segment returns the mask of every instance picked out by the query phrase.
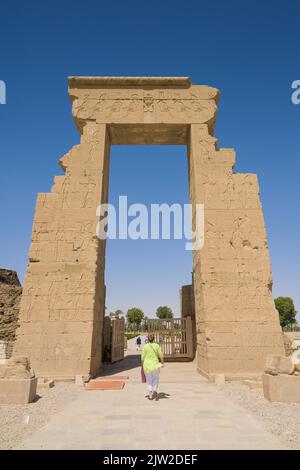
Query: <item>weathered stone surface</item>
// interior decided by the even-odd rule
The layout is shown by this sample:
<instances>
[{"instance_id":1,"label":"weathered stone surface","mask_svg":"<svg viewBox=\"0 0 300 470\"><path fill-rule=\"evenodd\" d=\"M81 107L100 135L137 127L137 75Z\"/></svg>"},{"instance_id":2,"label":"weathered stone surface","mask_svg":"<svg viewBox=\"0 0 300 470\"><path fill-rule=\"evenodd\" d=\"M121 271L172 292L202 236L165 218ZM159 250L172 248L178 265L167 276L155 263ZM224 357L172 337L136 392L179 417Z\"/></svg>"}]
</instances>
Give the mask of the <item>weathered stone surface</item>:
<instances>
[{"instance_id":1,"label":"weathered stone surface","mask_svg":"<svg viewBox=\"0 0 300 470\"><path fill-rule=\"evenodd\" d=\"M95 87L97 89L112 87L115 92L114 88L124 87L127 92L126 97L128 96L128 88L135 87L153 87L151 86L160 87L175 88L179 87L188 88L191 86L191 81L189 77L126 77L100 76L96 77L78 76L70 76L68 80L70 88L77 87L81 87L86 91L87 89ZM106 93L112 93L109 88Z\"/></svg>"},{"instance_id":2,"label":"weathered stone surface","mask_svg":"<svg viewBox=\"0 0 300 470\"><path fill-rule=\"evenodd\" d=\"M300 349L300 331L295 331L291 332L285 332L284 335L286 337L291 341L291 350L292 350L290 354L294 351L298 349Z\"/></svg>"},{"instance_id":3,"label":"weathered stone surface","mask_svg":"<svg viewBox=\"0 0 300 470\"><path fill-rule=\"evenodd\" d=\"M244 379L243 384L247 386L251 389L259 389L263 388L263 383L258 381L250 380L245 380Z\"/></svg>"},{"instance_id":4,"label":"weathered stone surface","mask_svg":"<svg viewBox=\"0 0 300 470\"><path fill-rule=\"evenodd\" d=\"M300 372L300 350L295 350L291 356L291 360L295 367L295 370L298 372Z\"/></svg>"},{"instance_id":5,"label":"weathered stone surface","mask_svg":"<svg viewBox=\"0 0 300 470\"><path fill-rule=\"evenodd\" d=\"M38 388L47 389L54 387L55 383L54 380L42 378L38 378L38 380L37 384Z\"/></svg>"},{"instance_id":6,"label":"weathered stone surface","mask_svg":"<svg viewBox=\"0 0 300 470\"><path fill-rule=\"evenodd\" d=\"M0 340L5 347L5 351L3 350L3 356L10 357L12 352L18 325L19 307L22 291L22 287L20 283L16 272L11 270L4 269L0 269Z\"/></svg>"},{"instance_id":7,"label":"weathered stone surface","mask_svg":"<svg viewBox=\"0 0 300 470\"><path fill-rule=\"evenodd\" d=\"M35 377L34 371L32 369L28 357L22 356L14 356L7 360L6 364L0 366L0 379L30 379Z\"/></svg>"},{"instance_id":8,"label":"weathered stone surface","mask_svg":"<svg viewBox=\"0 0 300 470\"><path fill-rule=\"evenodd\" d=\"M0 378L0 404L25 404L30 403L34 400L36 396L37 384L38 378L22 378L4 379Z\"/></svg>"},{"instance_id":9,"label":"weathered stone surface","mask_svg":"<svg viewBox=\"0 0 300 470\"><path fill-rule=\"evenodd\" d=\"M73 115L79 128L82 126L82 121L89 119L95 119L97 123L109 123L113 126L121 124L132 124L126 130L127 136L130 140L130 144L137 143L132 141L133 135L130 131L134 125L149 124L175 124L206 123L214 120L217 111L216 104L219 94L218 90L209 86L190 85L190 81L183 77L173 80L167 77L147 78L112 77L104 81L101 77L69 77L69 90L73 103ZM121 142L113 140L113 145Z\"/></svg>"},{"instance_id":10,"label":"weathered stone surface","mask_svg":"<svg viewBox=\"0 0 300 470\"><path fill-rule=\"evenodd\" d=\"M80 143L76 145L59 160L65 175L55 177L51 192L38 194L34 219L28 268L21 305L21 326L17 334L16 352L30 356L34 368L40 376L58 376L95 375L100 369L102 358L102 335L105 304L104 272L105 266L105 240L97 239L96 230L99 219L97 208L100 203L108 203L109 153L111 144L187 144L189 151L189 172L190 198L193 205L193 224L195 220L195 204L205 204L204 248L194 251L194 288L198 370L205 375L259 373L263 370L266 356L270 354L284 354L281 328L272 297L272 280L266 233L256 174L234 174L235 154L233 149L216 148L217 139L213 136L219 93L215 88L193 84L185 77L70 77L69 88L74 119L80 134Z\"/></svg>"},{"instance_id":11,"label":"weathered stone surface","mask_svg":"<svg viewBox=\"0 0 300 470\"><path fill-rule=\"evenodd\" d=\"M225 384L225 375L223 374L215 374L214 377L214 383L218 386L226 385Z\"/></svg>"},{"instance_id":12,"label":"weathered stone surface","mask_svg":"<svg viewBox=\"0 0 300 470\"><path fill-rule=\"evenodd\" d=\"M21 286L16 272L12 270L2 269L0 269L0 284L2 284L16 286L20 287Z\"/></svg>"},{"instance_id":13,"label":"weathered stone surface","mask_svg":"<svg viewBox=\"0 0 300 470\"><path fill-rule=\"evenodd\" d=\"M292 353L293 351L292 344L292 340L289 336L284 333L283 334L283 338L285 354L288 358Z\"/></svg>"},{"instance_id":14,"label":"weathered stone surface","mask_svg":"<svg viewBox=\"0 0 300 470\"><path fill-rule=\"evenodd\" d=\"M295 367L290 357L286 357L279 355L269 355L271 356L267 356L265 367L265 372L272 375L285 374L290 375L294 373Z\"/></svg>"},{"instance_id":15,"label":"weathered stone surface","mask_svg":"<svg viewBox=\"0 0 300 470\"><path fill-rule=\"evenodd\" d=\"M194 294L193 286L192 284L190 285L186 285L181 287L180 292L180 304L181 316L183 317L190 316L193 318L195 317L195 313Z\"/></svg>"},{"instance_id":16,"label":"weathered stone surface","mask_svg":"<svg viewBox=\"0 0 300 470\"><path fill-rule=\"evenodd\" d=\"M265 398L273 402L298 403L300 403L300 376L292 375L284 375L282 374L274 376L269 374L263 374L262 378L263 382L263 386L264 394Z\"/></svg>"},{"instance_id":17,"label":"weathered stone surface","mask_svg":"<svg viewBox=\"0 0 300 470\"><path fill-rule=\"evenodd\" d=\"M90 375L76 375L75 378L75 385L80 386L84 386L85 384L86 383L90 381Z\"/></svg>"}]
</instances>

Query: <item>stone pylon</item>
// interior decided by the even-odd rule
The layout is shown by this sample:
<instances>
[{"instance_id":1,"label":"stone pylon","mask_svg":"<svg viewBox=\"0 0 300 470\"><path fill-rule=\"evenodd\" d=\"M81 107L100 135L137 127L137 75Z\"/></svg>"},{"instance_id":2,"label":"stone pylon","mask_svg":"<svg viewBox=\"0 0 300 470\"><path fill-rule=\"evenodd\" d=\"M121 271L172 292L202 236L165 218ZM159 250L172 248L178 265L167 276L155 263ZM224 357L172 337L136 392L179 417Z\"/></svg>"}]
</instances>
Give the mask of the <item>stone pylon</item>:
<instances>
[{"instance_id":1,"label":"stone pylon","mask_svg":"<svg viewBox=\"0 0 300 470\"><path fill-rule=\"evenodd\" d=\"M105 305L104 271L105 267L105 240L99 240L96 233L99 216L97 210L99 204L107 202L108 194L110 145L184 144L188 145L189 186L192 205L204 204L204 247L194 251L194 289L197 336L197 359L199 371L208 376L219 373L230 375L247 375L261 372L267 353L283 354L282 334L271 291L272 281L265 226L256 174L234 174L235 154L232 149L217 149L214 128L219 92L214 88L202 85L193 85L187 77L69 77L69 94L73 104L73 116L81 137L80 142L60 160L65 175L56 177L51 192L38 195L34 219L28 269L23 292L16 352L29 356L36 373L41 376L73 377L77 374L97 373L101 365L103 320Z\"/></svg>"}]
</instances>

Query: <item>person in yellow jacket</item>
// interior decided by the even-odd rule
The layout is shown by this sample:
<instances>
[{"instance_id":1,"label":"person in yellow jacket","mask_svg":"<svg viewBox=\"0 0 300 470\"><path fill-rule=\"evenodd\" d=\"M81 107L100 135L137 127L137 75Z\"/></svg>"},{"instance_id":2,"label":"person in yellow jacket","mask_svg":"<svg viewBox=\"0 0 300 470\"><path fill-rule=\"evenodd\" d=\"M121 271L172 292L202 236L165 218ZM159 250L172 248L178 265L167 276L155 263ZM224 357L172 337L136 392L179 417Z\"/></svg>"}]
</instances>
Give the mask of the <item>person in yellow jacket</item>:
<instances>
[{"instance_id":1,"label":"person in yellow jacket","mask_svg":"<svg viewBox=\"0 0 300 470\"><path fill-rule=\"evenodd\" d=\"M142 364L146 378L147 387L149 392L149 400L156 399L158 395L159 377L160 368L164 366L164 361L162 352L159 344L154 342L154 334L150 333L148 336L148 343L144 345L142 353Z\"/></svg>"}]
</instances>

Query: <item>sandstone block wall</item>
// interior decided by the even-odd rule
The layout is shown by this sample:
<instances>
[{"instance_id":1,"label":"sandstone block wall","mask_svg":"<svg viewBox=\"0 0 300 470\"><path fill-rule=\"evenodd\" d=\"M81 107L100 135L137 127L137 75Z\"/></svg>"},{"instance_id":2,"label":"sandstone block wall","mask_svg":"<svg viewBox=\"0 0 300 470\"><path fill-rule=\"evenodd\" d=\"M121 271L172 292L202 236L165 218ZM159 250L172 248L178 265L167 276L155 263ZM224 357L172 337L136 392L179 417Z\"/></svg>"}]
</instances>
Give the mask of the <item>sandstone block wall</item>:
<instances>
[{"instance_id":1,"label":"sandstone block wall","mask_svg":"<svg viewBox=\"0 0 300 470\"><path fill-rule=\"evenodd\" d=\"M205 204L204 248L194 252L194 282L197 329L197 357L199 370L205 374L224 373L238 374L259 372L263 370L265 359L268 354L274 353L283 354L282 332L272 296L272 280L265 224L259 194L258 180L256 174L237 174L233 172L235 161L235 153L233 149L216 149L216 140L205 125L191 125L190 144L190 186L192 202Z\"/></svg>"},{"instance_id":2,"label":"sandstone block wall","mask_svg":"<svg viewBox=\"0 0 300 470\"><path fill-rule=\"evenodd\" d=\"M55 178L51 192L38 194L33 227L28 269L22 299L16 353L28 356L38 376L69 376L95 374L101 365L103 321L105 302L104 274L105 266L105 241L97 240L96 229L99 218L96 214L97 205L107 202L109 174L109 149L111 144L187 144L191 204L201 203L205 206L204 249L194 252L194 286L198 368L201 373L208 375L217 373L244 374L261 372L267 354L283 354L283 342L278 316L271 294L272 281L265 226L256 174L234 174L235 154L232 149L217 149L214 129L219 93L217 89L204 85L193 85L188 77L69 77L69 87L73 116L81 137L80 144L75 146L60 161L65 174Z\"/></svg>"},{"instance_id":3,"label":"sandstone block wall","mask_svg":"<svg viewBox=\"0 0 300 470\"><path fill-rule=\"evenodd\" d=\"M32 242L29 254L29 265L25 281L21 305L21 326L18 333L16 352L29 356L37 375L56 376L73 376L89 372L95 373L101 365L102 343L102 328L104 309L104 270L105 242L98 239L96 235L97 218L96 211L99 204L107 201L108 193L109 146L107 130L105 124L88 123L83 130L80 144L76 146L59 161L66 175L56 177L50 193L40 193L37 199L32 234Z\"/></svg>"}]
</instances>

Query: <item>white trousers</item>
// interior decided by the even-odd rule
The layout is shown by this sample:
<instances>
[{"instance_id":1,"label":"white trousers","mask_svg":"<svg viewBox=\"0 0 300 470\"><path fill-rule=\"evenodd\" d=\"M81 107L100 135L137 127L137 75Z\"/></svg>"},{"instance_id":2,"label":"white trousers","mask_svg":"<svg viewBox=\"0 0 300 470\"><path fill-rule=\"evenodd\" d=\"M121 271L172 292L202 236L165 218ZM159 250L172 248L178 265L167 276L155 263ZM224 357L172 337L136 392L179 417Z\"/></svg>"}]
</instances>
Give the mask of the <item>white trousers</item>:
<instances>
[{"instance_id":1,"label":"white trousers","mask_svg":"<svg viewBox=\"0 0 300 470\"><path fill-rule=\"evenodd\" d=\"M147 386L147 387L150 393L151 392L153 391L153 388L157 388L159 384L159 373L160 373L159 369L156 369L150 373L145 373Z\"/></svg>"}]
</instances>

